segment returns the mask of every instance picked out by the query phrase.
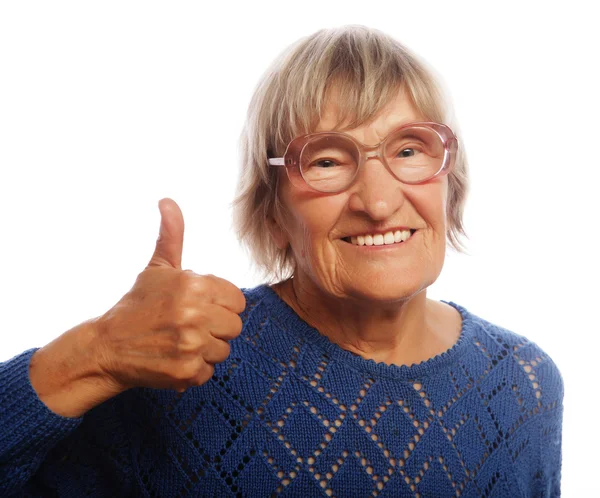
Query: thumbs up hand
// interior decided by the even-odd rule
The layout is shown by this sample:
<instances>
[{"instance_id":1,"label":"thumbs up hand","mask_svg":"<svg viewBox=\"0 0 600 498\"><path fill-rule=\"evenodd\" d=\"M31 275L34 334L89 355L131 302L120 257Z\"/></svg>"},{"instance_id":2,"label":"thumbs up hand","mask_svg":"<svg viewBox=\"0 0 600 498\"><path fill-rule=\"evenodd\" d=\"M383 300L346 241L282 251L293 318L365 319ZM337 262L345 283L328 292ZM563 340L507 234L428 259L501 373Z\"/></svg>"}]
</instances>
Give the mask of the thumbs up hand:
<instances>
[{"instance_id":1,"label":"thumbs up hand","mask_svg":"<svg viewBox=\"0 0 600 498\"><path fill-rule=\"evenodd\" d=\"M184 228L184 220L179 206L170 198L160 200L161 223L159 235L154 253L147 267L139 274L133 287L114 307L95 320L97 328L97 356L100 367L119 391L134 387L170 388L182 391L189 387L203 384L213 375L214 365L225 360L231 351L227 341L238 336L243 328L239 315L245 308L245 299L242 291L230 282L212 275L199 275L189 270L181 271Z\"/></svg>"}]
</instances>

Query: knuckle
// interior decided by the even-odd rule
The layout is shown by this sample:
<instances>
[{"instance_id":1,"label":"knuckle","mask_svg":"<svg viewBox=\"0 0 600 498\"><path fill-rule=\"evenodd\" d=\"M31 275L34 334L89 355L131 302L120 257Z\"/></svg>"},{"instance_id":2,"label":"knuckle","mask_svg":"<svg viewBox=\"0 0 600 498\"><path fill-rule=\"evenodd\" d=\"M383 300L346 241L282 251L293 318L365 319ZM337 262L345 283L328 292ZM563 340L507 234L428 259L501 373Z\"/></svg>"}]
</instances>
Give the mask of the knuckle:
<instances>
[{"instance_id":1,"label":"knuckle","mask_svg":"<svg viewBox=\"0 0 600 498\"><path fill-rule=\"evenodd\" d=\"M221 361L223 361L229 357L231 351L231 347L229 343L228 342L224 342L221 356L222 357Z\"/></svg>"},{"instance_id":2,"label":"knuckle","mask_svg":"<svg viewBox=\"0 0 600 498\"><path fill-rule=\"evenodd\" d=\"M209 311L203 306L197 306L194 311L194 323L198 325L205 326L209 323L211 317Z\"/></svg>"},{"instance_id":3,"label":"knuckle","mask_svg":"<svg viewBox=\"0 0 600 498\"><path fill-rule=\"evenodd\" d=\"M177 273L176 282L177 289L179 294L186 294L189 290L194 284L195 280L197 279L194 273L188 270Z\"/></svg>"},{"instance_id":4,"label":"knuckle","mask_svg":"<svg viewBox=\"0 0 600 498\"><path fill-rule=\"evenodd\" d=\"M243 328L243 323L242 318L237 315L233 315L235 316L232 327L233 327L232 330L235 334L237 336L242 332Z\"/></svg>"},{"instance_id":5,"label":"knuckle","mask_svg":"<svg viewBox=\"0 0 600 498\"><path fill-rule=\"evenodd\" d=\"M178 351L184 353L192 353L197 351L201 343L195 330L187 328L183 328L179 333L177 337L177 343Z\"/></svg>"},{"instance_id":6,"label":"knuckle","mask_svg":"<svg viewBox=\"0 0 600 498\"><path fill-rule=\"evenodd\" d=\"M205 362L201 370L195 377L193 380L193 384L198 386L206 383L214 374L214 366Z\"/></svg>"},{"instance_id":7,"label":"knuckle","mask_svg":"<svg viewBox=\"0 0 600 498\"><path fill-rule=\"evenodd\" d=\"M191 323L193 319L193 312L186 306L178 306L173 309L172 314L172 320L175 327L179 328L183 328Z\"/></svg>"},{"instance_id":8,"label":"knuckle","mask_svg":"<svg viewBox=\"0 0 600 498\"><path fill-rule=\"evenodd\" d=\"M194 284L194 289L196 292L203 293L210 292L212 288L214 288L215 281L212 275L197 275L193 282Z\"/></svg>"},{"instance_id":9,"label":"knuckle","mask_svg":"<svg viewBox=\"0 0 600 498\"><path fill-rule=\"evenodd\" d=\"M173 374L173 377L178 381L190 381L198 375L198 367L197 362L193 361L182 361Z\"/></svg>"},{"instance_id":10,"label":"knuckle","mask_svg":"<svg viewBox=\"0 0 600 498\"><path fill-rule=\"evenodd\" d=\"M197 342L199 347L203 350L209 347L210 339L210 334L206 331L202 329L197 331Z\"/></svg>"},{"instance_id":11,"label":"knuckle","mask_svg":"<svg viewBox=\"0 0 600 498\"><path fill-rule=\"evenodd\" d=\"M245 296L241 290L239 288L238 290L238 294L239 308L238 306L239 313L243 312L245 310L246 306L246 300Z\"/></svg>"}]
</instances>

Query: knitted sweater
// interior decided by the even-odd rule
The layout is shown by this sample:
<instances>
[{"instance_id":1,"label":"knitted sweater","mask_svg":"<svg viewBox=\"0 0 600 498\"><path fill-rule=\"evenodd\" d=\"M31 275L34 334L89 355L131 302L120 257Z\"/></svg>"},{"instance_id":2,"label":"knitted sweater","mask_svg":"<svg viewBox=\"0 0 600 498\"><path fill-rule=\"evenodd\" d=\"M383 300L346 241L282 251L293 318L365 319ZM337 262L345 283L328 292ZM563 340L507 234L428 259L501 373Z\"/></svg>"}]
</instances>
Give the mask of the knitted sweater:
<instances>
[{"instance_id":1,"label":"knitted sweater","mask_svg":"<svg viewBox=\"0 0 600 498\"><path fill-rule=\"evenodd\" d=\"M408 366L392 366L364 359L340 348L307 324L271 289L265 285L243 291L247 300L241 335L231 342L231 354L225 362L216 366L211 381L183 392L145 388L130 389L92 409L80 418L64 418L52 412L41 402L28 379L29 360L36 349L29 350L0 365L0 496L65 497L199 497L474 497L554 497L560 495L563 381L558 368L543 350L524 337L483 320L453 302L447 302L461 313L463 321L459 339L450 349L426 361Z\"/></svg>"}]
</instances>

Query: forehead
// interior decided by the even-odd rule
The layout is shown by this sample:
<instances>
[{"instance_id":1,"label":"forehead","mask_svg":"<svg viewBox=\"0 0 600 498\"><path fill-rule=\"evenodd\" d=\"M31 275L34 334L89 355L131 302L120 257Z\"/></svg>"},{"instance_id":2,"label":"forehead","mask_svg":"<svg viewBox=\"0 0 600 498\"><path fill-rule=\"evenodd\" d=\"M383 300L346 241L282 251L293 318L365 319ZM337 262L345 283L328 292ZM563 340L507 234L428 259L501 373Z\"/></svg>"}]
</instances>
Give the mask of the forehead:
<instances>
[{"instance_id":1,"label":"forehead","mask_svg":"<svg viewBox=\"0 0 600 498\"><path fill-rule=\"evenodd\" d=\"M355 128L346 128L350 121L340 122L341 109L339 103L339 97L335 92L331 92L331 96L327 99L321 119L313 132L331 131L340 129L349 134L363 135L362 132L368 129L377 132L378 135L385 134L402 125L410 122L427 120L418 110L417 110L404 89L401 89L391 101L376 114L373 118L366 122Z\"/></svg>"}]
</instances>

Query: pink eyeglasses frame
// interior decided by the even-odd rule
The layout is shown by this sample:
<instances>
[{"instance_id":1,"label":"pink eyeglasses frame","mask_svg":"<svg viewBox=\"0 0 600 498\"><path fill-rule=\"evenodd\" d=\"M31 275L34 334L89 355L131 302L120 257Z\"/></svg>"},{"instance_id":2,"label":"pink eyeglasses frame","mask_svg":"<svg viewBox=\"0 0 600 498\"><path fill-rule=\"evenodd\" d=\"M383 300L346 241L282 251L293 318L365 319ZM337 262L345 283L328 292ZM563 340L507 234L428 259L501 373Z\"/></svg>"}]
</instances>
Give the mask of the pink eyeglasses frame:
<instances>
[{"instance_id":1,"label":"pink eyeglasses frame","mask_svg":"<svg viewBox=\"0 0 600 498\"><path fill-rule=\"evenodd\" d=\"M402 183L415 185L425 183L435 178L448 174L454 166L458 149L458 139L449 127L441 123L429 121L418 121L405 124L391 131L380 143L371 146L364 144L348 134L339 132L322 132L307 134L294 138L288 145L283 157L269 158L267 163L271 166L285 166L290 182L297 187L303 187L316 192L329 193L340 193L350 188L358 176L358 174L368 159L377 158L383 163L393 177ZM299 166L299 157L305 146L316 136L342 136L354 143L359 153L359 163L354 176L349 184L344 188L333 191L321 191L310 185L305 179ZM384 155L385 145L389 137L403 129L412 127L423 127L431 129L439 136L444 148L444 156L439 170L428 178L415 182L404 181L397 177L390 168ZM375 154L368 154L375 151Z\"/></svg>"}]
</instances>

